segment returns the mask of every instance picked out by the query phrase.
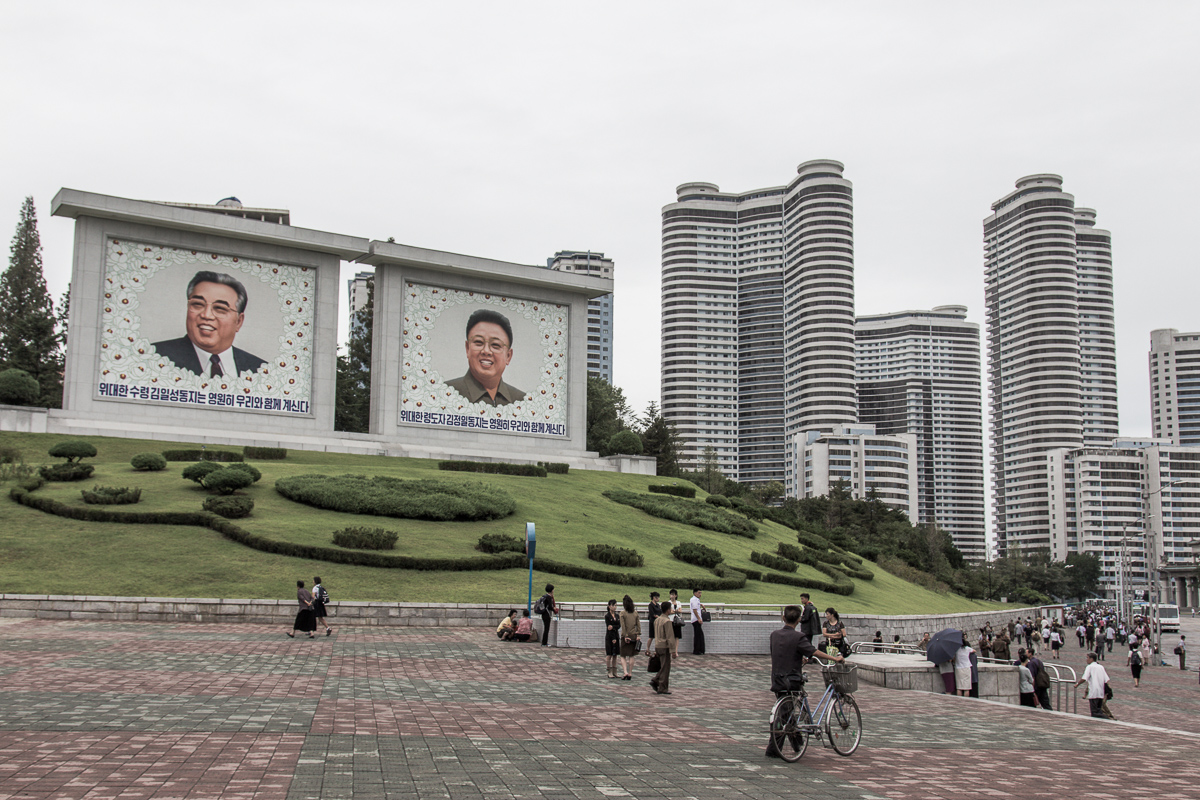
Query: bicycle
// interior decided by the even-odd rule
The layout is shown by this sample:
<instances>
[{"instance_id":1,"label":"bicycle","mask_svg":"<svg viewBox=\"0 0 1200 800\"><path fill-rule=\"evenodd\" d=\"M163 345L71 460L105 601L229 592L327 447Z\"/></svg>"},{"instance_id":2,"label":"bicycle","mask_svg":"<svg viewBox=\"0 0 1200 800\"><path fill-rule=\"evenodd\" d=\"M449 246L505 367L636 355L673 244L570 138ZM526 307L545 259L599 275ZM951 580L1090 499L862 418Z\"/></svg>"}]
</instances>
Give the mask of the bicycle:
<instances>
[{"instance_id":1,"label":"bicycle","mask_svg":"<svg viewBox=\"0 0 1200 800\"><path fill-rule=\"evenodd\" d=\"M857 666L845 665L822 666L822 674L826 687L815 709L811 709L804 686L807 679L803 674L792 678L792 690L779 697L770 712L770 733L774 747L786 762L797 762L806 752L809 736L821 736L822 726L831 748L841 756L851 756L860 744L862 732L861 714L852 694L857 688Z\"/></svg>"}]
</instances>

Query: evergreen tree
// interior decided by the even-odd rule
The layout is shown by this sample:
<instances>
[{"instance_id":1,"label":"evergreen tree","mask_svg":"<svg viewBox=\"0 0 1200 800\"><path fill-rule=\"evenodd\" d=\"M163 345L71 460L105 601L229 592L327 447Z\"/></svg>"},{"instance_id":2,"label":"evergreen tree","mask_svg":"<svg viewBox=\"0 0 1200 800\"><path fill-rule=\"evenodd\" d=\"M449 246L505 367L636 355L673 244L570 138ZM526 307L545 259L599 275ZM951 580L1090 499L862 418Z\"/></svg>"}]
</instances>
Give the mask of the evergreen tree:
<instances>
[{"instance_id":1,"label":"evergreen tree","mask_svg":"<svg viewBox=\"0 0 1200 800\"><path fill-rule=\"evenodd\" d=\"M587 380L587 449L605 456L613 454L608 444L616 433L631 427L630 422L632 415L622 390L599 378L589 376Z\"/></svg>"},{"instance_id":2,"label":"evergreen tree","mask_svg":"<svg viewBox=\"0 0 1200 800\"><path fill-rule=\"evenodd\" d=\"M335 410L335 430L364 433L369 432L370 414L372 340L373 329L374 280L372 276L367 282L368 297L366 305L352 315L350 337L346 353L338 356Z\"/></svg>"},{"instance_id":3,"label":"evergreen tree","mask_svg":"<svg viewBox=\"0 0 1200 800\"><path fill-rule=\"evenodd\" d=\"M40 394L37 405L54 408L61 407L63 362L59 336L55 329L56 320L54 306L43 276L42 253L33 198L28 196L22 205L19 222L11 245L9 266L0 277L0 370L15 368L26 372L38 382Z\"/></svg>"},{"instance_id":4,"label":"evergreen tree","mask_svg":"<svg viewBox=\"0 0 1200 800\"><path fill-rule=\"evenodd\" d=\"M656 458L656 472L658 476L677 477L681 474L678 460L679 440L675 427L664 419L656 403L651 401L642 420L643 428L642 438L644 455Z\"/></svg>"}]
</instances>

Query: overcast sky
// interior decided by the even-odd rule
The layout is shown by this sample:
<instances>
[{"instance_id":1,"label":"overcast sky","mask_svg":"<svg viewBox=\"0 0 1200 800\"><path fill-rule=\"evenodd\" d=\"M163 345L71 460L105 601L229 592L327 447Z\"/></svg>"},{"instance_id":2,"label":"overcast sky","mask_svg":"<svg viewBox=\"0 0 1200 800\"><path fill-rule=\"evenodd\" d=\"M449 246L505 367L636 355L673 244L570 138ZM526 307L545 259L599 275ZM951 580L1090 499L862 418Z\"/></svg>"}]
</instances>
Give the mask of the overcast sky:
<instances>
[{"instance_id":1,"label":"overcast sky","mask_svg":"<svg viewBox=\"0 0 1200 800\"><path fill-rule=\"evenodd\" d=\"M379 3L62 3L7 3L0 29L0 232L11 237L23 196L34 195L40 218L47 277L56 300L68 282L73 222L50 217L50 199L61 186L138 199L209 203L233 194L249 206L291 209L294 225L538 265L558 249L600 250L616 260L615 380L639 411L659 395L660 210L680 183L702 179L734 192L787 183L799 163L816 158L840 159L854 184L857 313L967 304L970 319L983 325L982 219L1021 175L1052 171L1113 236L1122 432L1138 436L1150 433L1146 361L1150 329L1200 330L1198 249L1192 241L1200 180L1198 3L743 3L679 2L590 4L517 2Z\"/></svg>"}]
</instances>

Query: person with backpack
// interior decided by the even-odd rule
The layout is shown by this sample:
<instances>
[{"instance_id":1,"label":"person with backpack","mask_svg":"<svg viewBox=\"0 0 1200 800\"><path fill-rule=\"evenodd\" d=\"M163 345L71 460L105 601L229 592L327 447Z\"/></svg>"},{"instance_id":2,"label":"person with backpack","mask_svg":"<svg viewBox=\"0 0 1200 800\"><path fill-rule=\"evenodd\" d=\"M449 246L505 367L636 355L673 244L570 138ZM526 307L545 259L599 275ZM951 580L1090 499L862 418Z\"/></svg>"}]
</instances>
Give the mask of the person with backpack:
<instances>
[{"instance_id":1,"label":"person with backpack","mask_svg":"<svg viewBox=\"0 0 1200 800\"><path fill-rule=\"evenodd\" d=\"M312 592L313 602L313 610L316 622L324 627L326 636L331 635L332 630L327 623L327 605L330 601L330 597L327 591L323 585L319 576L313 578L314 584Z\"/></svg>"},{"instance_id":2,"label":"person with backpack","mask_svg":"<svg viewBox=\"0 0 1200 800\"><path fill-rule=\"evenodd\" d=\"M1036 657L1036 652L1031 647L1028 651L1028 659L1027 664L1034 679L1034 692L1040 706L1046 710L1053 710L1049 696L1049 689L1051 685L1051 679L1049 671L1040 658Z\"/></svg>"},{"instance_id":3,"label":"person with backpack","mask_svg":"<svg viewBox=\"0 0 1200 800\"><path fill-rule=\"evenodd\" d=\"M1135 688L1140 686L1140 679L1143 665L1141 653L1137 642L1131 642L1130 649L1127 659L1127 664L1130 668L1134 683Z\"/></svg>"},{"instance_id":4,"label":"person with backpack","mask_svg":"<svg viewBox=\"0 0 1200 800\"><path fill-rule=\"evenodd\" d=\"M536 603L533 609L535 613L540 615L543 623L542 636L541 642L542 646L548 646L549 631L552 614L557 616L559 612L554 596L554 585L548 583L545 587L545 592Z\"/></svg>"}]
</instances>

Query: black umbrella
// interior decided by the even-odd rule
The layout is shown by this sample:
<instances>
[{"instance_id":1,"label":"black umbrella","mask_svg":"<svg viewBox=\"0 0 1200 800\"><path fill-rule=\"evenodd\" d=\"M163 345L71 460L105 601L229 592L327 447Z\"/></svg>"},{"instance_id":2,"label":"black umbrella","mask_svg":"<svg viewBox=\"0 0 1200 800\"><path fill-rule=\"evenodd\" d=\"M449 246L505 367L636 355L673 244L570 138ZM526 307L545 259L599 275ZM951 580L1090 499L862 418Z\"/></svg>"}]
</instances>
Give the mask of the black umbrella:
<instances>
[{"instance_id":1,"label":"black umbrella","mask_svg":"<svg viewBox=\"0 0 1200 800\"><path fill-rule=\"evenodd\" d=\"M963 645L965 638L961 630L957 629L943 629L932 636L926 649L927 660L935 664L939 664L951 660Z\"/></svg>"}]
</instances>

